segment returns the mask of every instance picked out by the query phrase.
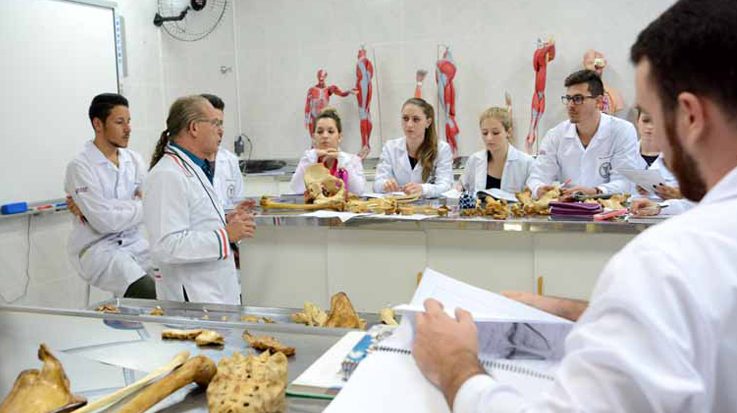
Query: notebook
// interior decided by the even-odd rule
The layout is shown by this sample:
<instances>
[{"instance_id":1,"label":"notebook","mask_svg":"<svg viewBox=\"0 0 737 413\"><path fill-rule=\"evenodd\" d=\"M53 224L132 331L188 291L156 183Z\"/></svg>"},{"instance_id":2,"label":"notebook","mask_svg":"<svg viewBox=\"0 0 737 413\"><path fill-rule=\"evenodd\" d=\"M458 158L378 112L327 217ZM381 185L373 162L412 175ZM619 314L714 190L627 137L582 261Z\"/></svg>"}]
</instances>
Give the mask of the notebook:
<instances>
[{"instance_id":1,"label":"notebook","mask_svg":"<svg viewBox=\"0 0 737 413\"><path fill-rule=\"evenodd\" d=\"M569 321L453 279L427 268L410 304L394 307L403 314L402 322L392 336L381 342L376 351L363 360L339 394L327 408L326 412L405 412L409 411L436 412L450 412L441 392L425 379L416 365L410 351L414 334L414 313L422 311L422 304L426 298L435 298L442 302L447 313L453 314L457 306L472 312L479 332L480 361L490 375L499 382L513 386L529 400L537 399L553 384L553 374L563 353L563 341L574 323Z\"/></svg>"},{"instance_id":2,"label":"notebook","mask_svg":"<svg viewBox=\"0 0 737 413\"><path fill-rule=\"evenodd\" d=\"M374 351L376 343L386 336L391 335L395 328L387 325L378 324L373 326L367 331L352 331L347 333L303 372L303 373L287 386L286 392L288 396L309 398L332 399L340 391L356 366L360 364L368 353Z\"/></svg>"}]
</instances>

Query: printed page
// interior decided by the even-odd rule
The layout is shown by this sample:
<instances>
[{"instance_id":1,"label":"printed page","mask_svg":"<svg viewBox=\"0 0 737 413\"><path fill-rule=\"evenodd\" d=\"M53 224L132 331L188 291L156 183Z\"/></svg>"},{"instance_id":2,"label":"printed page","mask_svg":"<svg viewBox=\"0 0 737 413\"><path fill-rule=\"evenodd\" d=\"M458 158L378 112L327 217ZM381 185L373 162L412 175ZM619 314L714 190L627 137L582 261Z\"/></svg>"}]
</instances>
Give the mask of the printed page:
<instances>
[{"instance_id":1,"label":"printed page","mask_svg":"<svg viewBox=\"0 0 737 413\"><path fill-rule=\"evenodd\" d=\"M423 304L426 299L433 298L443 303L444 309L449 315L454 316L455 309L459 307L471 312L477 322L493 321L498 322L524 322L566 324L573 324L570 321L485 290L470 285L454 279L431 269L427 268L419 285L410 303L394 307L395 311L402 313L424 312Z\"/></svg>"},{"instance_id":2,"label":"printed page","mask_svg":"<svg viewBox=\"0 0 737 413\"><path fill-rule=\"evenodd\" d=\"M645 170L633 169L621 169L617 171L628 179L649 192L654 194L653 187L665 183L665 180L657 169L649 169Z\"/></svg>"},{"instance_id":3,"label":"printed page","mask_svg":"<svg viewBox=\"0 0 737 413\"><path fill-rule=\"evenodd\" d=\"M558 360L563 356L565 338L573 326L572 322L499 295L456 280L427 268L410 304L393 307L396 311L404 315L402 322L393 335L384 342L385 346L410 350L414 334L414 314L424 311L423 302L430 297L442 302L447 315L454 317L457 306L470 312L477 324L480 347L480 357L485 360L502 359L531 359Z\"/></svg>"}]
</instances>

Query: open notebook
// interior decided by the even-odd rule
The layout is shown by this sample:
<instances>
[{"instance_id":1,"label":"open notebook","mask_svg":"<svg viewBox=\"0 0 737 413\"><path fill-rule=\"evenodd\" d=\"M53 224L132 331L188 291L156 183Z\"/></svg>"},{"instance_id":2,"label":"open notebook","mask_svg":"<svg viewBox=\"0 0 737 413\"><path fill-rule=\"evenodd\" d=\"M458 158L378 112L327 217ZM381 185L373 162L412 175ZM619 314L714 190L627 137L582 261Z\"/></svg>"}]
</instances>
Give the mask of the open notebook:
<instances>
[{"instance_id":1,"label":"open notebook","mask_svg":"<svg viewBox=\"0 0 737 413\"><path fill-rule=\"evenodd\" d=\"M347 333L287 387L287 395L294 397L301 397L325 399L332 399L343 388L346 383L343 379L343 375L341 369L342 363L346 356L351 350L366 334L364 331L353 331Z\"/></svg>"},{"instance_id":2,"label":"open notebook","mask_svg":"<svg viewBox=\"0 0 737 413\"><path fill-rule=\"evenodd\" d=\"M426 298L435 298L442 302L447 312L453 314L457 306L466 309L473 314L479 331L480 359L489 374L498 381L513 386L529 400L539 397L553 382L553 374L563 351L563 342L573 323L481 289L463 283L426 268L422 280L410 304L396 307L395 310L404 314L400 327L361 363L338 395L328 407L326 412L449 412L448 407L441 392L425 379L416 365L411 353L414 330L414 313L422 310L422 304Z\"/></svg>"}]
</instances>

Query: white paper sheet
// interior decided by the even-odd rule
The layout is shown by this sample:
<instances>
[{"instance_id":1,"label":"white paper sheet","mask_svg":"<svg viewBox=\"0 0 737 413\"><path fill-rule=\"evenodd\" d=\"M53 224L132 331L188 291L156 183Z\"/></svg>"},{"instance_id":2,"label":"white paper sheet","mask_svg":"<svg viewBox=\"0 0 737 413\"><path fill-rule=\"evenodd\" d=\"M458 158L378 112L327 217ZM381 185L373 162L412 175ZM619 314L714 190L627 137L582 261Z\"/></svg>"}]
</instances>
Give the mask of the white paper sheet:
<instances>
[{"instance_id":1,"label":"white paper sheet","mask_svg":"<svg viewBox=\"0 0 737 413\"><path fill-rule=\"evenodd\" d=\"M443 303L444 308L449 315L454 316L455 308L459 307L471 312L475 320L481 322L493 321L498 322L526 322L572 324L572 322L494 293L467 284L442 274L427 267L423 275L422 280L409 304L394 307L395 311L402 313L414 313L424 311L423 302L429 298L434 298Z\"/></svg>"},{"instance_id":2,"label":"white paper sheet","mask_svg":"<svg viewBox=\"0 0 737 413\"><path fill-rule=\"evenodd\" d=\"M563 341L574 324L570 321L556 316L488 291L464 283L427 268L410 304L395 306L394 310L403 315L402 323L393 336L386 340L386 346L410 350L414 334L414 314L424 311L424 301L429 298L433 298L441 302L447 314L454 318L456 308L462 308L471 313L477 325L480 348L480 357L488 360L522 355L539 357L549 360L557 360L562 357L564 350Z\"/></svg>"},{"instance_id":3,"label":"white paper sheet","mask_svg":"<svg viewBox=\"0 0 737 413\"><path fill-rule=\"evenodd\" d=\"M620 169L618 172L637 185L641 187L650 193L654 193L654 186L665 183L665 180L657 169L649 169L645 170L633 169Z\"/></svg>"},{"instance_id":4,"label":"white paper sheet","mask_svg":"<svg viewBox=\"0 0 737 413\"><path fill-rule=\"evenodd\" d=\"M345 212L341 212L329 210L319 210L311 212L302 214L300 215L306 217L331 218L339 218L342 222L346 222L356 217L372 215L371 213L361 213Z\"/></svg>"},{"instance_id":5,"label":"white paper sheet","mask_svg":"<svg viewBox=\"0 0 737 413\"><path fill-rule=\"evenodd\" d=\"M362 331L348 332L336 343L310 366L296 379L290 385L311 386L325 388L341 388L345 383L342 379L342 362L354 346L364 337L366 333Z\"/></svg>"},{"instance_id":6,"label":"white paper sheet","mask_svg":"<svg viewBox=\"0 0 737 413\"><path fill-rule=\"evenodd\" d=\"M424 220L430 218L437 217L435 216L421 214L403 215L396 214L390 215L380 214L377 214L369 216L374 219L393 220L400 220L417 221Z\"/></svg>"},{"instance_id":7,"label":"white paper sheet","mask_svg":"<svg viewBox=\"0 0 737 413\"><path fill-rule=\"evenodd\" d=\"M477 192L477 198L481 194L485 194L490 196L495 199L500 200L505 200L508 202L515 203L519 201L517 199L514 193L507 192L497 188L492 188L488 189L481 190Z\"/></svg>"},{"instance_id":8,"label":"white paper sheet","mask_svg":"<svg viewBox=\"0 0 737 413\"><path fill-rule=\"evenodd\" d=\"M397 197L402 197L407 195L403 192L395 192L383 193L367 192L362 194L362 196L369 198L385 198L390 196Z\"/></svg>"}]
</instances>

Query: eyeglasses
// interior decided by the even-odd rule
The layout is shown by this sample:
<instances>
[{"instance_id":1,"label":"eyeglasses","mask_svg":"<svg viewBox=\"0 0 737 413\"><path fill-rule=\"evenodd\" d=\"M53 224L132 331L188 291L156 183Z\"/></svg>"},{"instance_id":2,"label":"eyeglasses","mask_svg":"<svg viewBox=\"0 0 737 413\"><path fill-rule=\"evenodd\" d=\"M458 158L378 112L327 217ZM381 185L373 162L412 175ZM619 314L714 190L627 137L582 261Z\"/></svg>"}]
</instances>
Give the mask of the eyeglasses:
<instances>
[{"instance_id":1,"label":"eyeglasses","mask_svg":"<svg viewBox=\"0 0 737 413\"><path fill-rule=\"evenodd\" d=\"M201 119L197 121L200 122L205 122L209 123L214 126L218 128L223 128L223 120L219 119Z\"/></svg>"},{"instance_id":2,"label":"eyeglasses","mask_svg":"<svg viewBox=\"0 0 737 413\"><path fill-rule=\"evenodd\" d=\"M575 105L579 105L583 104L584 100L588 98L594 99L597 97L595 96L590 96L592 95L586 96L578 94L573 96L567 95L561 96L561 101L564 105L568 105L571 101Z\"/></svg>"}]
</instances>

